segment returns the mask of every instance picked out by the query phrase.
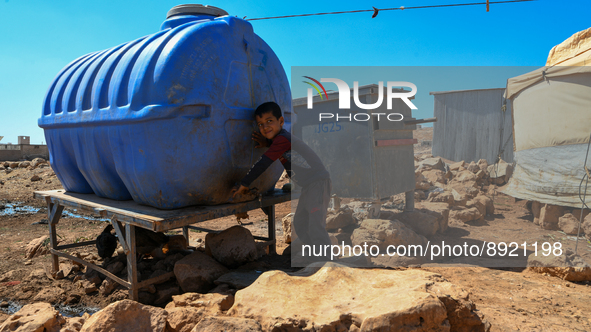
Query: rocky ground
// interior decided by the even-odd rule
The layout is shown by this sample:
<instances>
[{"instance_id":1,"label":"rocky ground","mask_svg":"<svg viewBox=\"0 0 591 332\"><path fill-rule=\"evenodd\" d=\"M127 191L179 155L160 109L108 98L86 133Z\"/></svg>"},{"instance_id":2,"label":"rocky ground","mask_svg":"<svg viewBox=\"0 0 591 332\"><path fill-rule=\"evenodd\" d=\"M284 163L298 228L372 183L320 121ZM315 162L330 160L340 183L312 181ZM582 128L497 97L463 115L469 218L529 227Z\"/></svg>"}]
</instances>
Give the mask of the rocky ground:
<instances>
[{"instance_id":1,"label":"rocky ground","mask_svg":"<svg viewBox=\"0 0 591 332\"><path fill-rule=\"evenodd\" d=\"M403 195L393 196L374 220L368 216L369 204L345 199L340 208L330 214L327 223L332 239L352 244L371 243L381 247L391 244L400 245L405 241L479 245L485 242L527 243L526 253L512 260L499 260L498 256L485 255L476 259L461 257L445 260L439 258L401 261L376 257L369 262L384 269L321 268L300 270L291 267L288 255L267 255L262 245L254 243L249 235L266 235L266 215L261 211L253 211L240 229L234 216L210 221L199 226L226 231L208 240L210 256L205 253L205 232L190 232L190 244L197 251L172 254L160 260L147 256L139 265L141 276L148 277L174 270L177 277L140 292L140 304L125 300L128 293L96 272L88 271L66 259L60 259L63 276L49 274L50 256L45 254L47 225L37 223L48 217L44 202L33 199L32 191L60 189L59 182L49 167L39 164L0 170L0 220L0 311L0 331L14 331L9 326L44 324L47 331L99 331L142 320L151 322L145 329L175 331L210 331L217 327L232 331L286 330L294 327L302 330L353 331L406 326L408 331L478 331L586 331L591 330L590 272L582 266L591 261L591 245L585 237L579 238L576 257L569 250L574 251L576 237L568 232L572 220L580 211L543 206L534 202L519 201L498 192L510 175L510 166L496 167L492 176L488 165L459 163L431 157L424 147L416 150L416 211L410 214L399 210L404 204ZM75 214L63 216L58 226L59 242L71 243L95 239L107 224L104 220ZM526 268L528 258L534 251L534 242L543 243L559 243L565 254L554 259L577 262L575 267L558 269L544 267L557 263L530 258L530 268ZM126 274L124 256L115 256L106 262L99 258L95 247L84 247L68 252L106 267L124 279ZM285 203L276 207L278 253L282 253L290 240L282 225L288 226L291 204ZM49 303L76 317L76 309L104 309L90 316L68 318L42 303ZM25 306L18 319L7 320L15 304L33 304L38 307ZM239 242L240 255L224 255L233 249L215 245L224 242ZM191 274L191 266L207 266L207 276ZM431 127L414 132L423 140L430 139ZM13 214L12 209L20 205L33 207Z\"/></svg>"}]
</instances>

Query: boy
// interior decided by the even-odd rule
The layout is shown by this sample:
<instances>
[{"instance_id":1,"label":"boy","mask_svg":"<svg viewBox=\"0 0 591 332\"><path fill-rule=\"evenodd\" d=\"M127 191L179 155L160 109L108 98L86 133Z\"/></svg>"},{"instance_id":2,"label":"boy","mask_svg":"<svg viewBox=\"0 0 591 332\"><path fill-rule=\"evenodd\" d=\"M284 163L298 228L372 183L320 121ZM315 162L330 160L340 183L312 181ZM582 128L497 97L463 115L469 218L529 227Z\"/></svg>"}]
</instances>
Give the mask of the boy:
<instances>
[{"instance_id":1,"label":"boy","mask_svg":"<svg viewBox=\"0 0 591 332\"><path fill-rule=\"evenodd\" d=\"M273 102L266 102L255 109L255 119L260 133L253 133L252 138L259 144L255 147L270 147L254 165L240 183L240 188L234 191L233 197L246 192L250 184L268 168L275 160L279 159L284 167L290 179L302 187L302 191L293 221L295 231L298 237L304 244L318 246L330 245L331 241L326 230L326 217L331 188L331 183L329 175L318 156L301 140L293 136L283 128L284 120L279 105Z\"/></svg>"}]
</instances>

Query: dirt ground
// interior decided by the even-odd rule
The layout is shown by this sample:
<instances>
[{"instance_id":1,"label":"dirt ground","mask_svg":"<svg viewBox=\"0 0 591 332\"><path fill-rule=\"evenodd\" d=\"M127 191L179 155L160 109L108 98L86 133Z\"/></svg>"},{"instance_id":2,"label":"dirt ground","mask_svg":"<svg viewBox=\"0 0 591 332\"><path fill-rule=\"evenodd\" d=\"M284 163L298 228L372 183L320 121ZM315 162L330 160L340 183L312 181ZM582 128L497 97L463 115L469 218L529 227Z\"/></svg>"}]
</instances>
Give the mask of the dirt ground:
<instances>
[{"instance_id":1,"label":"dirt ground","mask_svg":"<svg viewBox=\"0 0 591 332\"><path fill-rule=\"evenodd\" d=\"M416 267L441 274L444 278L469 292L469 296L492 326L491 331L591 331L591 288L588 282L578 283L568 282L555 277L531 272L523 268L490 268L474 266L444 267L432 263ZM0 170L0 205L19 203L37 208L38 212L18 213L11 215L2 214L8 209L0 209L0 276L9 271L16 271L10 282L0 282L0 323L6 319L7 300L23 304L39 301L94 308L101 308L114 301L126 298L128 294L120 288L107 297L95 292L88 295L76 287L73 272L69 277L59 280L50 279L46 275L50 265L50 254L25 260L25 248L31 240L48 234L47 224L32 224L48 218L44 202L33 198L33 190L61 189L60 184L50 168L39 168L34 170L18 169L8 174ZM446 233L429 240L450 243L454 241L479 241L531 243L560 242L564 248L574 248L575 238L560 232L544 230L533 224L533 216L526 210L524 202L498 193L494 198L495 214L487 217L483 222L459 225L451 224ZM107 222L99 219L86 219L81 216L64 216L57 226L60 242L71 243L93 239L101 233ZM250 218L243 223L255 235L265 236L267 231L266 215L260 210L249 212ZM275 256L264 256L255 268L261 270L278 269L291 270L289 256ZM281 219L292 210L289 202L276 206L277 244L279 254L286 248L281 228ZM231 216L200 224L201 227L223 230L237 224L235 217ZM591 247L586 239L579 239L578 252L586 261L591 262ZM200 246L206 233L190 231L190 246ZM94 247L74 248L80 253L98 256ZM40 176L42 180L33 182L29 179L34 175ZM418 131L419 135L430 136L420 131L433 129L426 128Z\"/></svg>"}]
</instances>

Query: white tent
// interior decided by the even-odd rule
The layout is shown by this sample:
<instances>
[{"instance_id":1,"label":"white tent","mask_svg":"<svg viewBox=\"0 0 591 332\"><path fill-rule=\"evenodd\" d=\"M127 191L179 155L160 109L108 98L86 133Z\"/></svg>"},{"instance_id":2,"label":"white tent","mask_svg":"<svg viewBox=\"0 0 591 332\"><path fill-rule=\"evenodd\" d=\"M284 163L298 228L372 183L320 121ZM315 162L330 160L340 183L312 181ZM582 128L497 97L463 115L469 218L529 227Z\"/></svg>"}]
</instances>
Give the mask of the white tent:
<instances>
[{"instance_id":1,"label":"white tent","mask_svg":"<svg viewBox=\"0 0 591 332\"><path fill-rule=\"evenodd\" d=\"M575 34L551 50L545 67L520 76L509 79L507 83L506 98L512 100L515 169L511 179L502 192L514 197L538 201L542 203L581 208L579 193L581 180L585 174L584 165L591 129L591 28ZM585 201L591 204L591 187ZM586 164L591 170L591 156Z\"/></svg>"}]
</instances>

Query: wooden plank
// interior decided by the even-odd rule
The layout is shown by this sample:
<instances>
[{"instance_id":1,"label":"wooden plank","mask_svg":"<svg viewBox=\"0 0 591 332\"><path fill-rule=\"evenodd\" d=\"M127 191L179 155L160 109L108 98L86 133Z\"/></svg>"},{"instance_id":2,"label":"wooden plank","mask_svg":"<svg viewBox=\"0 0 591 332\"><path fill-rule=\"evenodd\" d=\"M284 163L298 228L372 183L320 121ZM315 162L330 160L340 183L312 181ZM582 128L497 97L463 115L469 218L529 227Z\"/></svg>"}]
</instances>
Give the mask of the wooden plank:
<instances>
[{"instance_id":1,"label":"wooden plank","mask_svg":"<svg viewBox=\"0 0 591 332\"><path fill-rule=\"evenodd\" d=\"M94 245L96 244L96 240L91 240L93 241L88 241L70 244L57 246L55 249L57 250L61 250L79 247L85 246Z\"/></svg>"},{"instance_id":2,"label":"wooden plank","mask_svg":"<svg viewBox=\"0 0 591 332\"><path fill-rule=\"evenodd\" d=\"M152 284L159 283L166 281L174 277L176 277L175 276L174 272L168 272L168 273L140 282L137 284L137 288L140 289L144 287L148 286Z\"/></svg>"},{"instance_id":3,"label":"wooden plank","mask_svg":"<svg viewBox=\"0 0 591 332\"><path fill-rule=\"evenodd\" d=\"M57 248L56 224L49 224L50 245L50 250L58 249ZM53 254L52 255L52 272L54 273L58 271L59 269L59 261L57 256Z\"/></svg>"},{"instance_id":4,"label":"wooden plank","mask_svg":"<svg viewBox=\"0 0 591 332\"><path fill-rule=\"evenodd\" d=\"M50 241L50 249L57 249L58 245L57 244L57 233L56 226L60 219L63 211L63 206L56 204L48 203L49 222L48 222ZM56 273L59 269L59 261L58 256L52 254L52 272Z\"/></svg>"},{"instance_id":5,"label":"wooden plank","mask_svg":"<svg viewBox=\"0 0 591 332\"><path fill-rule=\"evenodd\" d=\"M116 216L113 216L110 221L117 234L120 245L121 244L125 254L129 254L129 248L126 242L122 232L120 228L120 225L118 221Z\"/></svg>"},{"instance_id":6,"label":"wooden plank","mask_svg":"<svg viewBox=\"0 0 591 332\"><path fill-rule=\"evenodd\" d=\"M96 265L74 256L58 251L59 250L50 249L52 254L66 258L91 268L108 277L122 285L127 288L131 287L130 283L118 277L104 269Z\"/></svg>"},{"instance_id":7,"label":"wooden plank","mask_svg":"<svg viewBox=\"0 0 591 332\"><path fill-rule=\"evenodd\" d=\"M63 205L57 204L52 204L52 207L50 208L49 223L54 225L58 223L63 211L64 207Z\"/></svg>"},{"instance_id":8,"label":"wooden plank","mask_svg":"<svg viewBox=\"0 0 591 332\"><path fill-rule=\"evenodd\" d=\"M130 297L133 301L138 301L139 297L139 289L137 283L138 282L137 275L136 254L135 231L135 226L129 224L125 224L126 236L127 243L129 247L130 251L127 255L127 261L128 281L131 286L129 291Z\"/></svg>"},{"instance_id":9,"label":"wooden plank","mask_svg":"<svg viewBox=\"0 0 591 332\"><path fill-rule=\"evenodd\" d=\"M265 196L260 200L238 203L231 203L213 206L204 206L190 207L172 210L163 210L152 207L141 205L133 201L116 201L98 197L92 194L67 193L62 190L55 190L51 191L41 191L35 192L35 197L39 198L50 196L53 202L70 207L96 213L98 210L103 216L110 217L116 215L119 221L156 231L165 231L208 220L219 218L226 216L288 201L299 197L299 192L283 192L276 190L273 194Z\"/></svg>"}]
</instances>

